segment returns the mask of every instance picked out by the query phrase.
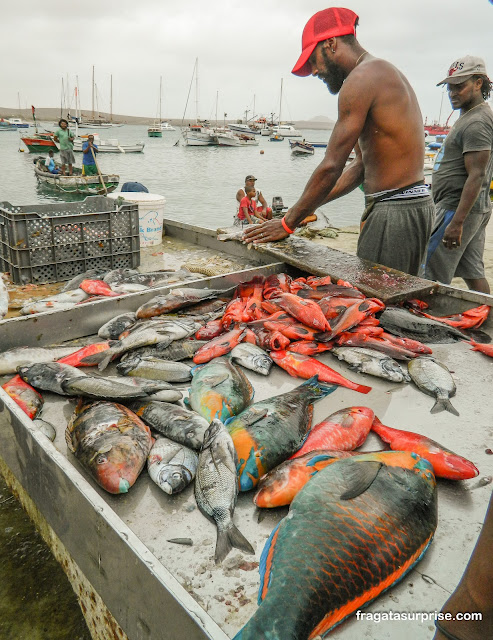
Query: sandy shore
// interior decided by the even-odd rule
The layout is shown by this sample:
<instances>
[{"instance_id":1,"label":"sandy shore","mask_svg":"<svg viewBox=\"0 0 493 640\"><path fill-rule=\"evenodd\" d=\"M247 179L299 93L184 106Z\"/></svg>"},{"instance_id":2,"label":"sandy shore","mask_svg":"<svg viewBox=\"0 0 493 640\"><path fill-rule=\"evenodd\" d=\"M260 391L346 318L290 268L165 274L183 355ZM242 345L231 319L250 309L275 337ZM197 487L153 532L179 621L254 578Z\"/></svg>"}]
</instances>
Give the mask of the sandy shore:
<instances>
[{"instance_id":1,"label":"sandy shore","mask_svg":"<svg viewBox=\"0 0 493 640\"><path fill-rule=\"evenodd\" d=\"M340 228L337 238L322 238L316 237L314 241L327 246L347 252L352 254L356 254L356 250L359 233L359 226L358 225ZM486 277L489 283L492 292L493 294L493 227L490 223L487 228L486 233L486 238L484 254L484 258ZM460 278L454 278L451 285L461 288L467 289L465 282Z\"/></svg>"}]
</instances>

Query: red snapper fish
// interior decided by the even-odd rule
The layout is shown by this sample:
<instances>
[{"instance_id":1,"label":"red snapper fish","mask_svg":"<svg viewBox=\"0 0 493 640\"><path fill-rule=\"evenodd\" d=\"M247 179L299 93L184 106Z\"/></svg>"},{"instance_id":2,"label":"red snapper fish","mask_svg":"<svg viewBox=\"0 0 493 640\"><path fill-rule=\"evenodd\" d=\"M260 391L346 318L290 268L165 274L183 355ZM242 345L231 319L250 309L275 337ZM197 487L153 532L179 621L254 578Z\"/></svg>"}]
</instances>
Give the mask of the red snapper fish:
<instances>
[{"instance_id":1,"label":"red snapper fish","mask_svg":"<svg viewBox=\"0 0 493 640\"><path fill-rule=\"evenodd\" d=\"M228 353L244 339L246 335L246 330L246 327L236 328L213 339L196 351L193 357L194 364L203 364L208 362L214 358L225 355Z\"/></svg>"},{"instance_id":2,"label":"red snapper fish","mask_svg":"<svg viewBox=\"0 0 493 640\"><path fill-rule=\"evenodd\" d=\"M252 343L263 349L271 351L277 351L285 349L290 343L290 339L277 330L269 330L266 328L260 326L256 326L251 329L248 329L245 341L251 341L251 334L255 335L255 342Z\"/></svg>"},{"instance_id":3,"label":"red snapper fish","mask_svg":"<svg viewBox=\"0 0 493 640\"><path fill-rule=\"evenodd\" d=\"M290 340L306 340L323 341L326 337L328 340L328 334L324 332L320 332L300 323L280 320L273 320L267 319L264 324L265 328L270 331L279 331Z\"/></svg>"},{"instance_id":4,"label":"red snapper fish","mask_svg":"<svg viewBox=\"0 0 493 640\"><path fill-rule=\"evenodd\" d=\"M230 329L232 325L243 322L243 319L245 311L245 303L243 299L239 298L235 298L229 302L222 317L221 321L222 327L226 330Z\"/></svg>"},{"instance_id":5,"label":"red snapper fish","mask_svg":"<svg viewBox=\"0 0 493 640\"><path fill-rule=\"evenodd\" d=\"M338 459L358 455L354 452L340 451L314 450L294 459L288 459L269 472L260 479L257 492L252 500L258 508L274 508L289 505L297 494L316 473Z\"/></svg>"},{"instance_id":6,"label":"red snapper fish","mask_svg":"<svg viewBox=\"0 0 493 640\"><path fill-rule=\"evenodd\" d=\"M14 401L31 420L34 420L42 410L44 402L41 394L26 382L18 375L17 375L1 386L4 390Z\"/></svg>"},{"instance_id":7,"label":"red snapper fish","mask_svg":"<svg viewBox=\"0 0 493 640\"><path fill-rule=\"evenodd\" d=\"M429 346L424 344L419 341L408 338L395 336L386 332L382 332L380 335L381 338L396 345L404 348L417 354L431 354L432 350Z\"/></svg>"},{"instance_id":8,"label":"red snapper fish","mask_svg":"<svg viewBox=\"0 0 493 640\"><path fill-rule=\"evenodd\" d=\"M87 293L96 296L100 296L115 297L121 295L121 294L114 292L107 283L101 280L83 280L78 287Z\"/></svg>"},{"instance_id":9,"label":"red snapper fish","mask_svg":"<svg viewBox=\"0 0 493 640\"><path fill-rule=\"evenodd\" d=\"M432 465L436 477L440 477L452 480L462 480L476 477L480 472L473 463L459 455L454 453L435 441L416 433L397 429L386 426L375 416L372 429L394 451L412 451L428 461Z\"/></svg>"},{"instance_id":10,"label":"red snapper fish","mask_svg":"<svg viewBox=\"0 0 493 640\"><path fill-rule=\"evenodd\" d=\"M263 292L263 296L267 301L272 297L276 297L282 293L288 293L290 290L290 285L292 280L290 276L284 273L279 274L273 274L267 277L264 284Z\"/></svg>"},{"instance_id":11,"label":"red snapper fish","mask_svg":"<svg viewBox=\"0 0 493 640\"><path fill-rule=\"evenodd\" d=\"M198 340L210 340L217 337L222 333L224 333L224 330L221 319L215 319L217 320L212 320L198 330L195 334L195 338Z\"/></svg>"},{"instance_id":12,"label":"red snapper fish","mask_svg":"<svg viewBox=\"0 0 493 640\"><path fill-rule=\"evenodd\" d=\"M332 414L311 429L301 448L290 459L298 458L311 451L320 449L329 450L351 451L362 445L366 439L374 421L374 412L366 406L355 406L340 410Z\"/></svg>"},{"instance_id":13,"label":"red snapper fish","mask_svg":"<svg viewBox=\"0 0 493 640\"><path fill-rule=\"evenodd\" d=\"M479 306L468 310L462 313L440 317L431 315L422 311L418 314L436 321L441 322L458 329L474 329L479 328L488 317L490 310L490 305L481 305Z\"/></svg>"},{"instance_id":14,"label":"red snapper fish","mask_svg":"<svg viewBox=\"0 0 493 640\"><path fill-rule=\"evenodd\" d=\"M324 343L312 341L304 340L300 340L291 343L287 348L287 351L301 354L309 356L312 356L325 351L332 349L333 345L333 342Z\"/></svg>"},{"instance_id":15,"label":"red snapper fish","mask_svg":"<svg viewBox=\"0 0 493 640\"><path fill-rule=\"evenodd\" d=\"M299 377L305 379L309 379L315 375L319 375L319 381L338 385L366 394L371 390L371 387L355 383L349 380L331 368L324 364L314 358L300 354L281 350L271 352L271 357L275 363L286 371L293 377Z\"/></svg>"},{"instance_id":16,"label":"red snapper fish","mask_svg":"<svg viewBox=\"0 0 493 640\"><path fill-rule=\"evenodd\" d=\"M351 305L342 315L334 319L330 325L330 334L331 338L361 323L362 320L371 315L385 308L385 305L380 300L373 298L369 298Z\"/></svg>"},{"instance_id":17,"label":"red snapper fish","mask_svg":"<svg viewBox=\"0 0 493 640\"><path fill-rule=\"evenodd\" d=\"M66 364L74 367L85 366L95 366L97 362L85 362L85 358L89 357L107 350L114 344L114 341L105 341L91 344L78 350L73 353L58 360L59 363Z\"/></svg>"},{"instance_id":18,"label":"red snapper fish","mask_svg":"<svg viewBox=\"0 0 493 640\"><path fill-rule=\"evenodd\" d=\"M358 301L354 298L336 297L328 296L320 299L318 303L327 320L339 317L349 308L358 303Z\"/></svg>"},{"instance_id":19,"label":"red snapper fish","mask_svg":"<svg viewBox=\"0 0 493 640\"><path fill-rule=\"evenodd\" d=\"M385 354L395 359L407 360L417 358L418 354L381 338L380 336L376 337L370 335L351 332L343 332L337 336L336 340L337 344L341 346L370 348Z\"/></svg>"},{"instance_id":20,"label":"red snapper fish","mask_svg":"<svg viewBox=\"0 0 493 640\"><path fill-rule=\"evenodd\" d=\"M242 300L244 304L243 319L242 317L243 322L248 322L262 317L261 309L261 305L263 298L263 292L265 277L263 276L255 276L251 281L239 284L236 290L236 296Z\"/></svg>"},{"instance_id":21,"label":"red snapper fish","mask_svg":"<svg viewBox=\"0 0 493 640\"><path fill-rule=\"evenodd\" d=\"M274 302L291 315L305 325L323 332L331 328L320 308L314 301L307 299L303 299L296 295L289 293L284 293L274 299Z\"/></svg>"},{"instance_id":22,"label":"red snapper fish","mask_svg":"<svg viewBox=\"0 0 493 640\"><path fill-rule=\"evenodd\" d=\"M471 344L473 348L471 349L474 351L479 351L486 355L490 357L493 357L493 345L489 344L484 344L478 343L470 339L469 344Z\"/></svg>"}]
</instances>

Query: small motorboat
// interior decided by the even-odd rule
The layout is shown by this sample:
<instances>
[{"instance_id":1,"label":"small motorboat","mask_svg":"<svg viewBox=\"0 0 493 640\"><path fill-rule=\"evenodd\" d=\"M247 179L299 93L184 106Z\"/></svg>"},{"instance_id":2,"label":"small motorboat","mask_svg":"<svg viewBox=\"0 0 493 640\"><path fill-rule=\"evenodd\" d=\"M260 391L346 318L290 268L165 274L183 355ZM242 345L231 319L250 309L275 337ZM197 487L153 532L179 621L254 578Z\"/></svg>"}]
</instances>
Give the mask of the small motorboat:
<instances>
[{"instance_id":1,"label":"small motorboat","mask_svg":"<svg viewBox=\"0 0 493 640\"><path fill-rule=\"evenodd\" d=\"M314 155L314 147L310 144L305 142L297 141L290 141L291 153L294 155Z\"/></svg>"},{"instance_id":2,"label":"small motorboat","mask_svg":"<svg viewBox=\"0 0 493 640\"><path fill-rule=\"evenodd\" d=\"M89 195L102 195L115 190L119 183L119 175L111 174L104 174L92 176L83 176L81 168L73 167L73 176L50 173L45 165L45 158L41 157L34 160L34 171L39 183L65 193L79 193Z\"/></svg>"},{"instance_id":3,"label":"small motorboat","mask_svg":"<svg viewBox=\"0 0 493 640\"><path fill-rule=\"evenodd\" d=\"M283 141L284 139L285 138L281 135L276 133L272 135L271 135L269 139L271 141Z\"/></svg>"},{"instance_id":4,"label":"small motorboat","mask_svg":"<svg viewBox=\"0 0 493 640\"><path fill-rule=\"evenodd\" d=\"M120 144L117 139L108 139L104 140L100 139L97 133L94 136L94 143L98 148L98 153L138 153L142 152L145 146L143 142L136 142L132 144L128 144L126 143ZM88 135L82 135L74 139L74 143L73 152L82 152L83 143L87 141Z\"/></svg>"}]
</instances>

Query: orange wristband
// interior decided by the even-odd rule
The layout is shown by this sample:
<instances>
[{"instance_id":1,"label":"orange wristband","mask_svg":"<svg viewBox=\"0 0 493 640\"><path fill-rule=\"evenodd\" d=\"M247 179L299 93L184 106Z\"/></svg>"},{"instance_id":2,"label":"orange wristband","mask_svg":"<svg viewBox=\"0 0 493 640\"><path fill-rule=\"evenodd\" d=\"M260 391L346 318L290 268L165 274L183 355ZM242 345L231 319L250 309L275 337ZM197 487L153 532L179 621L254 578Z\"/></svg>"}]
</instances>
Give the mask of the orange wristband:
<instances>
[{"instance_id":1,"label":"orange wristband","mask_svg":"<svg viewBox=\"0 0 493 640\"><path fill-rule=\"evenodd\" d=\"M289 234L295 233L294 232L294 230L291 230L287 225L285 221L285 217L284 216L281 220L281 223L285 231Z\"/></svg>"}]
</instances>

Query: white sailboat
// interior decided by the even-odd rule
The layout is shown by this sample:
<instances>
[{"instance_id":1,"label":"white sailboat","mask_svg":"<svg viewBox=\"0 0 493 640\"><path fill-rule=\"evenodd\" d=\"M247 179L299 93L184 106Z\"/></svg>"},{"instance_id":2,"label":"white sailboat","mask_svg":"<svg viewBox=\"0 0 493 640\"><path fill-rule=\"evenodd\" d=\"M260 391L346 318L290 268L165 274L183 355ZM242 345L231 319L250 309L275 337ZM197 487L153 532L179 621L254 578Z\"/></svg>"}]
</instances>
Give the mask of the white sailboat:
<instances>
[{"instance_id":1,"label":"white sailboat","mask_svg":"<svg viewBox=\"0 0 493 640\"><path fill-rule=\"evenodd\" d=\"M195 74L196 113L196 123L182 128L182 136L186 146L209 146L216 145L217 143L214 130L208 126L210 124L206 121L200 121L198 114L198 57L195 62L194 70L192 76L192 81Z\"/></svg>"},{"instance_id":2,"label":"white sailboat","mask_svg":"<svg viewBox=\"0 0 493 640\"><path fill-rule=\"evenodd\" d=\"M302 137L302 133L297 130L290 124L286 123L282 123L281 115L282 109L283 78L281 78L280 98L279 111L279 124L271 129L274 136L282 136L283 139L286 135L292 138L297 137Z\"/></svg>"},{"instance_id":3,"label":"white sailboat","mask_svg":"<svg viewBox=\"0 0 493 640\"><path fill-rule=\"evenodd\" d=\"M160 76L159 104L159 122L154 121L154 124L148 128L147 133L148 131L148 137L158 138L162 138L161 112L162 100L162 76Z\"/></svg>"}]
</instances>

